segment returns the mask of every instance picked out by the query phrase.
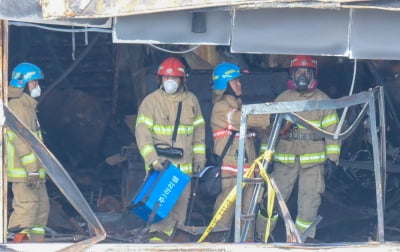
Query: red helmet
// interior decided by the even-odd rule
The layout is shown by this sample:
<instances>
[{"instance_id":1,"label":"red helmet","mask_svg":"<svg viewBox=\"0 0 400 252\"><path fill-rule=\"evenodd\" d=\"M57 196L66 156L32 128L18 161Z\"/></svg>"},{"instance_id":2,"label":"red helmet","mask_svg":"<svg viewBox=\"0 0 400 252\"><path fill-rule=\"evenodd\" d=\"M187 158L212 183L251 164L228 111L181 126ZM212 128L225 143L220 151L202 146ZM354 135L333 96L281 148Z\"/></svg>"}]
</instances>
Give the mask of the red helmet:
<instances>
[{"instance_id":1,"label":"red helmet","mask_svg":"<svg viewBox=\"0 0 400 252\"><path fill-rule=\"evenodd\" d=\"M178 59L173 57L169 57L162 62L159 67L158 70L157 74L160 76L174 76L185 77L185 67L182 62Z\"/></svg>"},{"instance_id":2,"label":"red helmet","mask_svg":"<svg viewBox=\"0 0 400 252\"><path fill-rule=\"evenodd\" d=\"M318 84L317 79L316 81L317 65L317 60L311 56L299 55L293 58L290 63L290 80L288 81L288 85L289 89L291 89L301 91L311 90L316 88ZM307 80L307 83L301 82L300 84L299 80L295 80L294 75L298 68L308 68L313 71L311 71L312 75L311 79Z\"/></svg>"}]
</instances>

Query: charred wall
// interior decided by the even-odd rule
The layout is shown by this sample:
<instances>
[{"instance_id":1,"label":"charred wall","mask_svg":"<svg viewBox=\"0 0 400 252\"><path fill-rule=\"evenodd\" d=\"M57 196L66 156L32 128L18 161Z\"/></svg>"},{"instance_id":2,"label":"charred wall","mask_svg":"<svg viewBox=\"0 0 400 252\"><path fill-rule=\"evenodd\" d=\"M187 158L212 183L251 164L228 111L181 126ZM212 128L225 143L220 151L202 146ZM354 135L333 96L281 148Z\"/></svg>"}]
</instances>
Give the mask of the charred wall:
<instances>
[{"instance_id":1,"label":"charred wall","mask_svg":"<svg viewBox=\"0 0 400 252\"><path fill-rule=\"evenodd\" d=\"M72 175L95 210L122 212L144 177L143 163L135 145L133 130L138 107L145 96L158 87L156 72L159 63L170 54L145 45L112 44L111 34L84 33L78 33L73 37L71 33L48 31L42 29L11 26L10 31L10 49L9 64L10 74L13 67L21 61L28 61L36 64L44 70L45 78L41 83L45 97L39 102L39 116L46 144ZM245 103L257 103L271 101L285 89L288 76L288 56L276 55L231 54L226 47L218 47L213 58L230 61L248 69L249 73L243 76L243 99ZM382 84L386 89L386 96L388 127L388 138L392 148L390 159L397 165L400 142L399 135L400 124L397 118L397 112L400 108L398 71L400 63L393 61L365 61L358 61L354 89L355 93ZM347 204L351 205L365 191L370 197L363 202L369 205L373 196L370 185L366 186L373 176L370 171L346 173L341 170L333 180L328 181L329 193L323 199L342 209ZM348 94L353 78L354 61L345 58L320 56L318 60L318 73L319 87L334 99ZM189 72L187 86L199 99L205 119L208 125L212 106L211 101L211 75L213 66L205 58L194 61L188 59L193 56L193 52L186 55L175 54L187 64ZM343 143L342 159L350 160L359 150L369 150L367 129L361 126L354 135ZM395 172L391 173L390 192L394 194L399 191L396 173L400 172L395 166ZM120 155L114 166L107 164L104 160L116 154ZM207 145L211 148L212 140L209 126L207 126ZM331 220L334 215L330 209L324 210L326 218ZM368 215L368 231L372 230L373 215ZM336 223L325 221L320 225L331 228ZM165 48L179 50L182 46L164 45ZM358 109L349 111L353 118L357 115ZM91 50L85 51L95 39L96 41ZM346 208L344 214L348 214L354 208ZM85 54L81 61L76 62L81 54ZM395 198L392 205L396 206L399 201ZM98 200L93 200L93 194L99 196ZM135 178L130 181L122 178ZM362 214L357 212L352 217ZM348 171L352 167L345 167ZM395 227L400 225L396 222Z\"/></svg>"}]
</instances>

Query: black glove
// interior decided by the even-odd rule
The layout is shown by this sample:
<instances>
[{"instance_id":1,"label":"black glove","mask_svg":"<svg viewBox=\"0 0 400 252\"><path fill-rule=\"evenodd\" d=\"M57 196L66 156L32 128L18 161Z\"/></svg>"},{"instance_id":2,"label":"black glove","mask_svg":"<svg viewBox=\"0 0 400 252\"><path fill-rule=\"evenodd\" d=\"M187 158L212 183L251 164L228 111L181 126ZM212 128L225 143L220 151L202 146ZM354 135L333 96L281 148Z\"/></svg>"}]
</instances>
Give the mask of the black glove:
<instances>
[{"instance_id":1,"label":"black glove","mask_svg":"<svg viewBox=\"0 0 400 252\"><path fill-rule=\"evenodd\" d=\"M31 189L35 189L39 187L40 179L40 177L39 172L28 172L28 187L33 188Z\"/></svg>"},{"instance_id":2,"label":"black glove","mask_svg":"<svg viewBox=\"0 0 400 252\"><path fill-rule=\"evenodd\" d=\"M168 159L159 158L155 160L150 164L150 166L151 168L157 171L162 171L166 169L171 163Z\"/></svg>"},{"instance_id":3,"label":"black glove","mask_svg":"<svg viewBox=\"0 0 400 252\"><path fill-rule=\"evenodd\" d=\"M324 177L327 179L329 179L332 175L334 171L337 167L336 163L333 161L329 159L327 159L324 165Z\"/></svg>"}]
</instances>

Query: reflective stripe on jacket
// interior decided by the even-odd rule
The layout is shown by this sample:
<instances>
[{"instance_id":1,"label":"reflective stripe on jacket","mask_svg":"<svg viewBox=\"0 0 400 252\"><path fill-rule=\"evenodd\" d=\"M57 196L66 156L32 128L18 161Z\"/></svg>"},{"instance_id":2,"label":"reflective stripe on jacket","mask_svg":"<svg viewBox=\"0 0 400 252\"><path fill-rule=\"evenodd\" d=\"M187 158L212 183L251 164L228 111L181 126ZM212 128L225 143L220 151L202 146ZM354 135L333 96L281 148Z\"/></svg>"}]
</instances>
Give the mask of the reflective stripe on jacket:
<instances>
[{"instance_id":1,"label":"reflective stripe on jacket","mask_svg":"<svg viewBox=\"0 0 400 252\"><path fill-rule=\"evenodd\" d=\"M45 169L29 144L14 132L7 128L7 143L6 147L7 157L7 171L8 181L13 182L27 182L27 172L39 172L40 178L45 181ZM37 136L39 140L43 141L37 117L36 111L37 101L23 92L19 97L13 98L9 102L8 106L25 125L29 129Z\"/></svg>"},{"instance_id":2,"label":"reflective stripe on jacket","mask_svg":"<svg viewBox=\"0 0 400 252\"><path fill-rule=\"evenodd\" d=\"M192 173L192 166L195 162L205 164L205 123L198 100L193 93L186 91L178 91L178 93L171 95L166 94L162 89L159 89L145 97L140 106L136 122L135 133L136 141L141 154L145 161L146 169L149 170L149 165L158 158L155 148L155 144L164 144L183 149L183 157L178 159L163 157L168 159L186 173ZM182 110L177 132L176 142L173 144L171 139L173 134L179 101L182 101Z\"/></svg>"},{"instance_id":3,"label":"reflective stripe on jacket","mask_svg":"<svg viewBox=\"0 0 400 252\"><path fill-rule=\"evenodd\" d=\"M229 138L231 131L240 131L241 110L242 102L240 98L236 98L231 95L223 95L213 106L211 118L211 128L213 132L214 144L214 152L220 156ZM256 153L254 144L254 140L256 135L252 128L259 128L266 129L269 124L269 115L249 115L247 121L248 130L246 138L245 149L245 154L244 171L246 171L254 161L256 157ZM239 132L238 132L234 139L234 140L223 159L222 170L224 172L236 175L237 171L239 142Z\"/></svg>"},{"instance_id":4,"label":"reflective stripe on jacket","mask_svg":"<svg viewBox=\"0 0 400 252\"><path fill-rule=\"evenodd\" d=\"M309 166L324 162L328 158L335 162L338 161L340 153L340 144L338 141L331 139L312 140L288 139L280 138L280 139L276 147L276 151L274 154L274 161L280 162L286 164L294 164L296 155L298 155L301 163L306 167ZM333 133L337 126L339 120L335 110L315 110L296 113L314 126ZM310 100L316 100L329 99L329 97L319 89L316 89L311 92L302 93L292 90L287 90L277 97L276 102ZM307 129L301 125L298 125L297 134L311 134L314 132Z\"/></svg>"}]
</instances>

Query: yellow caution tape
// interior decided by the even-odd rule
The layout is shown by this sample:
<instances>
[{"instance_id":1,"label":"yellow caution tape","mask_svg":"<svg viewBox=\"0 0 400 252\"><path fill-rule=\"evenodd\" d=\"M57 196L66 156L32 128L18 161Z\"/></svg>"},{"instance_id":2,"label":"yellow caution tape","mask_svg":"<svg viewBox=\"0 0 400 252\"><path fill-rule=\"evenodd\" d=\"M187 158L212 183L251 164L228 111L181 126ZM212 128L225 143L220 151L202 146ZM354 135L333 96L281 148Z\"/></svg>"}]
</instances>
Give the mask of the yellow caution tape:
<instances>
[{"instance_id":1,"label":"yellow caution tape","mask_svg":"<svg viewBox=\"0 0 400 252\"><path fill-rule=\"evenodd\" d=\"M265 169L263 169L262 160L266 160L271 163L272 159L273 152L269 150L266 150L263 155L262 155L255 160L243 177L245 178L249 178L254 175L254 171L256 166L260 167L260 174L264 179L268 186L268 200L267 204L268 214L268 220L266 230L266 238L270 233L271 223L271 219L272 215L275 196L275 192L273 191L271 183ZM225 213L232 205L236 200L236 191L237 186L234 186L228 195L215 214L204 232L197 242L199 243L203 242L215 227L217 223L218 223ZM242 189L246 184L247 183L242 183Z\"/></svg>"},{"instance_id":2,"label":"yellow caution tape","mask_svg":"<svg viewBox=\"0 0 400 252\"><path fill-rule=\"evenodd\" d=\"M268 215L266 228L264 238L264 242L266 243L267 242L272 230L271 229L271 221L273 213L275 198L275 191L273 190L271 182L267 173L265 169L260 169L260 173L267 185L268 199L266 205L267 213ZM272 151L266 150L264 154L264 159L268 161L266 162L271 162L272 160Z\"/></svg>"}]
</instances>

